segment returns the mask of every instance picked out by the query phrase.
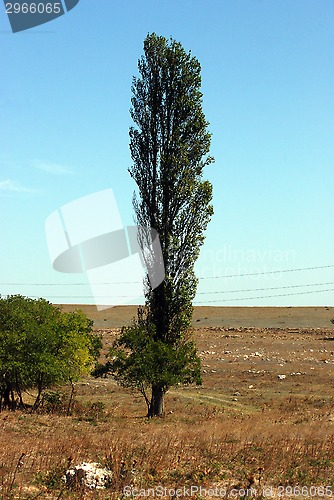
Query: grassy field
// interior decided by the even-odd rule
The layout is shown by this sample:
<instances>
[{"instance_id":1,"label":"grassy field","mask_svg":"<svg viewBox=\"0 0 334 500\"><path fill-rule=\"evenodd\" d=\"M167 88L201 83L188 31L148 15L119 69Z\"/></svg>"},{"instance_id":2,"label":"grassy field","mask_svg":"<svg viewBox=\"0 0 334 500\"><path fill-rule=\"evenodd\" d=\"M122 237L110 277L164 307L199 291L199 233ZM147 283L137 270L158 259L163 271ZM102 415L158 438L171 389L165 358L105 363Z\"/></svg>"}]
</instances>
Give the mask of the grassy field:
<instances>
[{"instance_id":1,"label":"grassy field","mask_svg":"<svg viewBox=\"0 0 334 500\"><path fill-rule=\"evenodd\" d=\"M236 308L199 308L195 310L193 334L202 360L203 386L174 388L167 393L165 418L148 421L145 417L146 407L143 400L118 387L111 378L97 379L90 378L76 384L75 405L70 416L65 415L69 388L57 388L65 401L52 412L49 406L38 414L3 411L0 415L1 433L0 471L3 499L16 498L73 498L122 499L131 493L138 498L334 498L334 330L329 319L334 317L333 308ZM98 462L114 471L111 487L103 491L72 490L65 488L61 479L69 464L76 465L84 461ZM97 313L92 309L96 329L102 336L104 346L102 359L119 331L119 326L131 318L132 308L115 308Z\"/></svg>"}]
</instances>

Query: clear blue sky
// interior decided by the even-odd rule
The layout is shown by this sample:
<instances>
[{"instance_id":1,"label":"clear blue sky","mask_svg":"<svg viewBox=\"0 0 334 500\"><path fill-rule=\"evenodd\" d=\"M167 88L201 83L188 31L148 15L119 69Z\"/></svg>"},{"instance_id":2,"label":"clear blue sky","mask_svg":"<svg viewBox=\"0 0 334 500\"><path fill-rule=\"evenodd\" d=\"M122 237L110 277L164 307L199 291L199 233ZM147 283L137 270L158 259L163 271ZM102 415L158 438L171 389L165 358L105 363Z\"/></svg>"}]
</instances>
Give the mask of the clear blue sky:
<instances>
[{"instance_id":1,"label":"clear blue sky","mask_svg":"<svg viewBox=\"0 0 334 500\"><path fill-rule=\"evenodd\" d=\"M199 59L202 66L203 107L213 135L212 150L217 162L207 168L206 177L213 183L215 214L206 233L206 240L196 267L200 281L196 303L219 305L304 305L334 305L334 233L333 229L334 163L334 6L333 0L160 0L81 0L72 11L48 24L20 33L11 33L4 5L0 5L1 78L0 83L0 207L1 211L0 294L20 293L32 296L44 296L55 302L92 302L86 276L61 274L52 269L47 248L44 227L46 217L65 203L106 188L113 188L124 224L132 222L132 196L135 186L126 170L131 164L128 134L132 76L137 74L137 61L141 54L145 36L151 31L178 40ZM267 274L272 271L314 267L318 269Z\"/></svg>"}]
</instances>

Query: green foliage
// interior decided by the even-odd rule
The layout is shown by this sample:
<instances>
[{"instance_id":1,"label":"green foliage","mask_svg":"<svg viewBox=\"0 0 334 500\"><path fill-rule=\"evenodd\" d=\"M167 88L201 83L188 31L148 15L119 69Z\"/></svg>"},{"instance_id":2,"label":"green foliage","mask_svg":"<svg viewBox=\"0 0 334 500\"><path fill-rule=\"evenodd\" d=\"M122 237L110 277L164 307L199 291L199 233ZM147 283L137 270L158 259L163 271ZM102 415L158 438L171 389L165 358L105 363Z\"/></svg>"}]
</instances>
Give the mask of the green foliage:
<instances>
[{"instance_id":1,"label":"green foliage","mask_svg":"<svg viewBox=\"0 0 334 500\"><path fill-rule=\"evenodd\" d=\"M130 129L130 149L134 164L129 170L138 187L139 196L134 198L134 206L138 225L154 228L159 234L166 274L164 282L154 290L147 286L146 298L151 321L156 327L156 334L165 342L174 343L190 325L192 314L192 301L196 292L197 282L193 268L204 240L204 232L213 213L211 184L202 178L203 168L214 161L209 154L211 135L207 130L208 123L202 110L201 68L197 59L185 51L180 43L152 33L144 40L144 54L138 64L140 76L133 79L131 116L136 126Z\"/></svg>"},{"instance_id":2,"label":"green foliage","mask_svg":"<svg viewBox=\"0 0 334 500\"><path fill-rule=\"evenodd\" d=\"M191 340L189 336L185 335L172 344L166 342L156 337L155 326L151 324L140 309L138 318L131 326L122 328L121 335L114 343L109 352L111 358L110 369L116 379L122 386L141 391L149 407L152 395L149 395L149 390L154 386L158 386L165 392L171 387L180 384L201 384L200 360L197 355L195 343Z\"/></svg>"},{"instance_id":3,"label":"green foliage","mask_svg":"<svg viewBox=\"0 0 334 500\"><path fill-rule=\"evenodd\" d=\"M111 367L117 379L124 386L138 389L144 396L151 416L163 414L163 397L169 387L179 383L200 382L200 363L195 346L187 335L193 312L192 303L198 283L194 273L194 266L204 239L204 232L213 213L212 201L212 185L202 178L204 168L215 160L209 155L211 136L207 129L208 124L202 109L201 68L197 59L185 51L180 43L154 34L148 34L144 42L144 54L138 62L139 77L133 79L131 116L135 125L130 128L130 148L133 165L128 171L138 187L138 194L133 197L137 225L155 229L159 235L165 270L165 280L153 291L147 278L145 294L146 298L147 318L143 322L141 317L129 328L124 328L113 349L114 361ZM147 387L151 387L151 400L147 395Z\"/></svg>"},{"instance_id":4,"label":"green foliage","mask_svg":"<svg viewBox=\"0 0 334 500\"><path fill-rule=\"evenodd\" d=\"M18 295L0 299L0 389L5 405L9 405L9 395L13 399L14 391L18 394L22 403L22 390L29 388L37 388L38 393L36 403L38 403L43 390L57 383L73 381L90 372L94 364L101 346L101 340L96 336L91 334L92 328L92 322L80 311L65 313L44 299L35 300Z\"/></svg>"}]
</instances>

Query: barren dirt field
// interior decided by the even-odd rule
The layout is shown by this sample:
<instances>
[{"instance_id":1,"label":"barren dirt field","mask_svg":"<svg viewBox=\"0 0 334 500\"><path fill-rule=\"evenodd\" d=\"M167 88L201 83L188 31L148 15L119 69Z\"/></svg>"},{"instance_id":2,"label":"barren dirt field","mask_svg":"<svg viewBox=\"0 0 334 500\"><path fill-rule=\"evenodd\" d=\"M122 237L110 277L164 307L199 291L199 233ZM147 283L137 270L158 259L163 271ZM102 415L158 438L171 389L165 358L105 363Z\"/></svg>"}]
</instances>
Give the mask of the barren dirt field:
<instances>
[{"instance_id":1,"label":"barren dirt field","mask_svg":"<svg viewBox=\"0 0 334 500\"><path fill-rule=\"evenodd\" d=\"M193 327L206 327L210 326L221 327L276 327L301 328L306 327L319 328L327 328L331 325L330 320L334 318L334 307L208 307L203 306L194 308L193 323ZM77 308L82 309L94 322L95 327L100 328L112 327L110 328L120 327L125 324L129 324L132 318L136 316L137 306L118 306L100 311L93 305L63 305L63 310L68 311Z\"/></svg>"},{"instance_id":2,"label":"barren dirt field","mask_svg":"<svg viewBox=\"0 0 334 500\"><path fill-rule=\"evenodd\" d=\"M64 402L53 407L47 405L37 414L3 411L0 415L2 434L0 457L0 483L3 499L20 498L90 498L113 499L134 498L287 498L334 498L334 326L329 320L334 317L334 308L219 308L201 307L194 310L193 333L202 360L203 386L171 388L166 398L166 416L162 419L146 420L146 405L142 399L117 386L112 378L89 378L76 384L75 404L71 415L65 416L69 392L67 387L55 387ZM78 486L67 489L61 479L69 464L75 465L85 461L98 462L112 470L113 478L107 490L87 491ZM122 325L130 321L135 314L135 308L120 307L98 312L91 306L81 308L94 319L96 331L101 334L103 341L102 361Z\"/></svg>"}]
</instances>

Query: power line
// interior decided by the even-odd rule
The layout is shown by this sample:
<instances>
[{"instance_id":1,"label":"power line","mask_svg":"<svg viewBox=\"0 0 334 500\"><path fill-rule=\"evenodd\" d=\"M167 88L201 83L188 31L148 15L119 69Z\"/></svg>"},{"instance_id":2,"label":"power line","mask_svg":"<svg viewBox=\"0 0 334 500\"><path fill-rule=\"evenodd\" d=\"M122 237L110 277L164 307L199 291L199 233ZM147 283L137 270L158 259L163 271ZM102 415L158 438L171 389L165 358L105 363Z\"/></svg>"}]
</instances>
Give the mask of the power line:
<instances>
[{"instance_id":1,"label":"power line","mask_svg":"<svg viewBox=\"0 0 334 500\"><path fill-rule=\"evenodd\" d=\"M333 265L319 266L292 269L278 270L269 271L252 273L248 273L225 275L207 277L205 276L197 278L200 280L229 278L238 277L252 276L283 273L304 271L321 269L332 268L334 267L334 263ZM88 283L23 283L0 283L0 286L83 286L96 285L131 284L137 284L142 283L139 281L124 281L120 282L110 282Z\"/></svg>"},{"instance_id":2,"label":"power line","mask_svg":"<svg viewBox=\"0 0 334 500\"><path fill-rule=\"evenodd\" d=\"M246 297L229 299L225 299L209 301L195 301L194 304L209 304L225 302L242 301L246 300L265 299L271 298L292 296L309 294L325 292L334 291L334 287L329 289L319 290L315 290L303 292L299 292L283 294L277 294L271 295ZM92 296L80 296L76 297L70 296L49 296L48 299L82 299L86 298L95 300L101 298L107 299L113 298L108 296L98 296L100 297ZM130 298L127 296L118 296L115 298ZM40 298L37 296L31 296L31 298Z\"/></svg>"},{"instance_id":3,"label":"power line","mask_svg":"<svg viewBox=\"0 0 334 500\"><path fill-rule=\"evenodd\" d=\"M328 265L324 266L309 267L303 268L290 269L282 270L278 270L262 272L250 273L239 274L225 275L209 277L201 277L198 279L214 279L229 278L236 277L251 276L262 275L280 273L294 272L319 269L332 268L334 267L334 265Z\"/></svg>"},{"instance_id":4,"label":"power line","mask_svg":"<svg viewBox=\"0 0 334 500\"><path fill-rule=\"evenodd\" d=\"M206 295L228 293L233 293L250 292L272 290L288 289L295 288L317 286L323 286L330 285L334 284L334 282L328 282L326 283L322 283L306 284L286 286L277 287L257 288L251 289L233 290L229 290L209 292L200 292L195 295ZM114 296L106 295L97 296L95 295L79 296L67 295L69 296L60 295L58 296L49 296L49 298L66 299L71 299L75 298L80 299L85 299L94 297L96 299L131 298L133 297L129 295L118 295ZM324 290L315 290L304 292L299 292L288 294L267 296L261 297L251 297L232 299L224 299L216 301L208 301L211 302L217 302L235 300L243 300L255 298L277 297L282 296L314 293L318 293L324 291L330 291L334 289L326 289Z\"/></svg>"},{"instance_id":5,"label":"power line","mask_svg":"<svg viewBox=\"0 0 334 500\"><path fill-rule=\"evenodd\" d=\"M297 288L303 287L318 286L322 286L333 285L334 283L334 282L328 282L324 283L304 284L297 285L293 285L276 287L254 288L252 289L230 290L219 291L205 292L198 292L197 295L208 295L213 294L230 293L251 292L257 291L274 290L284 289Z\"/></svg>"},{"instance_id":6,"label":"power line","mask_svg":"<svg viewBox=\"0 0 334 500\"><path fill-rule=\"evenodd\" d=\"M277 294L273 295L249 297L239 298L229 299L225 299L210 301L195 301L194 304L208 304L225 302L232 301L252 300L257 299L263 299L279 297L293 296L300 295L325 292L332 291L334 291L334 287L330 289L320 290L315 290L303 292L299 292L284 294Z\"/></svg>"}]
</instances>

